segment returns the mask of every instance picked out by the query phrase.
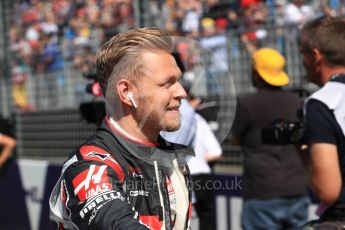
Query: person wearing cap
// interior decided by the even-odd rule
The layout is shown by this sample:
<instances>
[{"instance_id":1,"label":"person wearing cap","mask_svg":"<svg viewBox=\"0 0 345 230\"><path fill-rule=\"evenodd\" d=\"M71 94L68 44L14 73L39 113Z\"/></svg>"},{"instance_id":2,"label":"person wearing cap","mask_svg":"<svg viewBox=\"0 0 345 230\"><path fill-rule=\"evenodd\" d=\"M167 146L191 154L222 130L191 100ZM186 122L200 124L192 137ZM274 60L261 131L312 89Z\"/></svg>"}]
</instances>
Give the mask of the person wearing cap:
<instances>
[{"instance_id":1,"label":"person wearing cap","mask_svg":"<svg viewBox=\"0 0 345 230\"><path fill-rule=\"evenodd\" d=\"M238 98L236 114L232 130L232 141L234 145L242 145L244 153L243 194L244 200L242 214L242 226L244 230L261 229L299 229L307 220L307 210L309 202L306 189L304 170L297 150L297 146L292 144L278 145L263 143L261 130L279 118L288 121L297 121L297 111L300 106L300 100L294 94L283 89L289 82L289 77L284 71L285 59L279 52L270 48L262 48L252 53L252 82L257 92Z\"/></svg>"}]
</instances>

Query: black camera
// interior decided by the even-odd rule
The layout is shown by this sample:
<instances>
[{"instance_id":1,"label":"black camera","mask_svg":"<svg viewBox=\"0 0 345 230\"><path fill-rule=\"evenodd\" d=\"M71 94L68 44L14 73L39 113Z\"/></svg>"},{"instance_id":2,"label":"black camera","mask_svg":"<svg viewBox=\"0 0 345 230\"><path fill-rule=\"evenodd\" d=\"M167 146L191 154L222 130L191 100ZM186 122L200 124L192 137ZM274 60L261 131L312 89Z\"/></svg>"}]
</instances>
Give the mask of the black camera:
<instances>
[{"instance_id":1,"label":"black camera","mask_svg":"<svg viewBox=\"0 0 345 230\"><path fill-rule=\"evenodd\" d=\"M96 72L94 71L90 72L86 72L82 74L84 78L89 79L87 80L92 80L91 82L86 84L86 89L85 87L86 92L95 96L98 97L102 96L101 88L99 83L96 78Z\"/></svg>"},{"instance_id":2,"label":"black camera","mask_svg":"<svg viewBox=\"0 0 345 230\"><path fill-rule=\"evenodd\" d=\"M84 78L92 80L96 80L96 72L94 71L90 71L92 72L88 72L82 73L82 74Z\"/></svg>"},{"instance_id":3,"label":"black camera","mask_svg":"<svg viewBox=\"0 0 345 230\"><path fill-rule=\"evenodd\" d=\"M262 142L266 144L282 145L303 143L304 129L305 131L304 125L302 121L291 122L284 119L277 119L265 127L261 130L262 138Z\"/></svg>"}]
</instances>

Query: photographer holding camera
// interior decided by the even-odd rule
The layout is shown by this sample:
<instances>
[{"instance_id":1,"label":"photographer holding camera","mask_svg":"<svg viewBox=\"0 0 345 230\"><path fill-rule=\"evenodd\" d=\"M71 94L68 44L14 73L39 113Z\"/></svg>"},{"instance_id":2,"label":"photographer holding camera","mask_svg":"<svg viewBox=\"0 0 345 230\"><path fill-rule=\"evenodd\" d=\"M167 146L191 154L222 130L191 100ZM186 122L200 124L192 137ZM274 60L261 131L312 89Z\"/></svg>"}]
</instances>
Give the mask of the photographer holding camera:
<instances>
[{"instance_id":1,"label":"photographer holding camera","mask_svg":"<svg viewBox=\"0 0 345 230\"><path fill-rule=\"evenodd\" d=\"M302 154L308 170L310 184L315 194L317 195L321 202L317 212L320 216L320 220L309 223L308 229L344 229L345 223L345 189L344 185L345 177L345 103L345 45L344 41L345 37L345 19L339 17L333 18L324 16L308 23L303 27L300 46L303 57L303 63L307 73L308 80L322 87L309 97L305 103L305 122L306 128L305 141L308 146Z\"/></svg>"},{"instance_id":2,"label":"photographer holding camera","mask_svg":"<svg viewBox=\"0 0 345 230\"><path fill-rule=\"evenodd\" d=\"M235 119L232 131L233 135L233 144L237 144L242 146L244 151L244 172L243 177L244 187L243 196L244 200L242 216L242 226L244 230L265 229L298 229L307 222L307 211L309 200L306 194L306 186L303 167L300 159L298 153L297 145L292 144L276 145L265 143L262 136L262 130L277 119L289 121L298 121L296 112L300 106L300 100L292 93L285 91L281 87L287 85L289 81L288 75L284 72L285 60L283 56L275 50L270 48L263 48L254 52L252 56L252 83L257 88L257 92L238 99Z\"/></svg>"}]
</instances>

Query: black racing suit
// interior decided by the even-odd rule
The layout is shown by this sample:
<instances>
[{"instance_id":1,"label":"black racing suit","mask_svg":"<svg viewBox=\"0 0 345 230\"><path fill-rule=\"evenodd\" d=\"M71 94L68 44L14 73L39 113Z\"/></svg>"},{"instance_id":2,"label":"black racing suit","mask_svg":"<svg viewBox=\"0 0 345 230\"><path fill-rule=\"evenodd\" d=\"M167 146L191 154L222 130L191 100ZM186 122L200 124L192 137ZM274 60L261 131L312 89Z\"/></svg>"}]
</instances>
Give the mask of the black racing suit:
<instances>
[{"instance_id":1,"label":"black racing suit","mask_svg":"<svg viewBox=\"0 0 345 230\"><path fill-rule=\"evenodd\" d=\"M133 229L137 230L144 229L189 229L189 222L191 214L190 191L189 187L190 181L189 170L185 161L185 154L193 154L193 150L188 147L171 143L160 137L156 146L152 144L136 143L118 133L110 123L107 117L93 135L87 141L71 154L69 159L65 162L61 176L50 197L50 217L59 229L109 229L128 230ZM179 171L179 175L183 175L186 194L188 205L186 212L186 220L184 226L174 226L174 222L170 211L169 192L167 188L166 178L169 178L169 167Z\"/></svg>"}]
</instances>

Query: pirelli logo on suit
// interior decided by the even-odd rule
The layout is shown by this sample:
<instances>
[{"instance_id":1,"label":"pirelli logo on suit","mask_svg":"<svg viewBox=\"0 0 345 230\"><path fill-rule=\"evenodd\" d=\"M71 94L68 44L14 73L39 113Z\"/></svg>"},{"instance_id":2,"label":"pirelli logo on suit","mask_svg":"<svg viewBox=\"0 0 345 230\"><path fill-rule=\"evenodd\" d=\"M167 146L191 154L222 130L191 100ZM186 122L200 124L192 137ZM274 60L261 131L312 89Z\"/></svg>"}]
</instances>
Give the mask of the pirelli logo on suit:
<instances>
[{"instance_id":1,"label":"pirelli logo on suit","mask_svg":"<svg viewBox=\"0 0 345 230\"><path fill-rule=\"evenodd\" d=\"M99 194L93 198L87 201L87 202L79 213L80 216L83 220L85 216L86 215L93 210L97 210L105 204L113 200L118 199L122 201L126 200L125 199L120 193L113 190Z\"/></svg>"}]
</instances>

